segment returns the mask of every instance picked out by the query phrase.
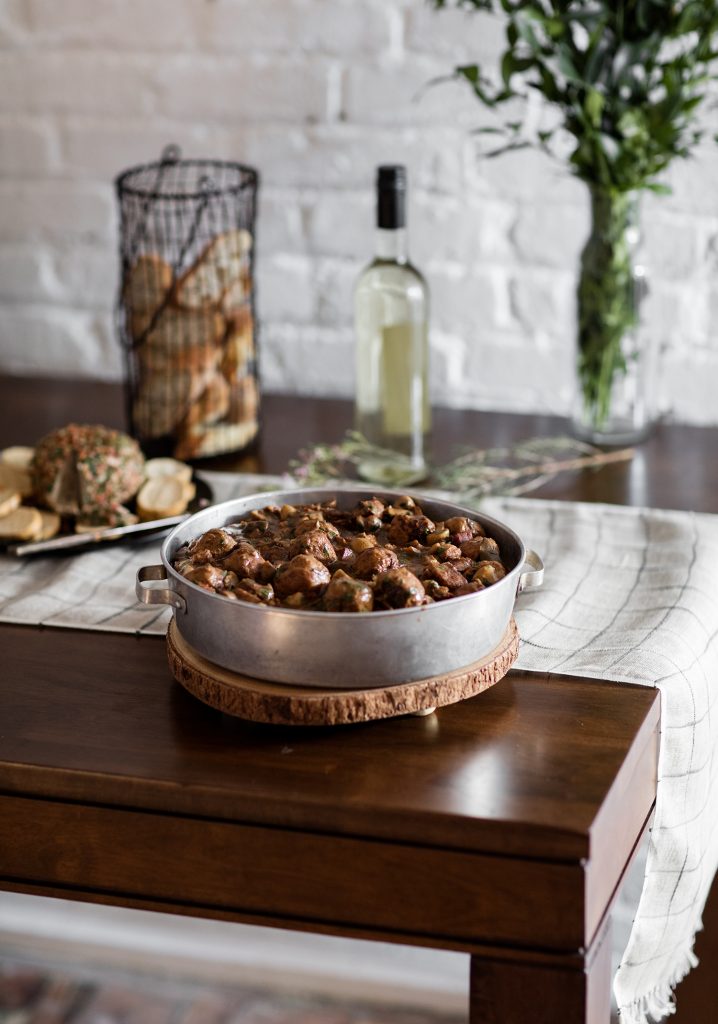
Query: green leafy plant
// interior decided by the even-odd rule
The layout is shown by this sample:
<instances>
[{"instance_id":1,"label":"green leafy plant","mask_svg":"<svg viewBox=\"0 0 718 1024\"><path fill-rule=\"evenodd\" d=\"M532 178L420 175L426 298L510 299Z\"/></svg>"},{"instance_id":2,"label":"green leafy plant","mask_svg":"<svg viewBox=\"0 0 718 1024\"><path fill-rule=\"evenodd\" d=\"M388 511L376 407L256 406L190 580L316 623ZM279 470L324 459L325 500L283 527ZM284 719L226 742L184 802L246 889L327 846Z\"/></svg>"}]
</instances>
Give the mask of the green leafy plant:
<instances>
[{"instance_id":1,"label":"green leafy plant","mask_svg":"<svg viewBox=\"0 0 718 1024\"><path fill-rule=\"evenodd\" d=\"M674 159L688 157L703 136L696 117L708 91L717 58L718 3L713 0L454 0L452 5L505 16L505 47L496 68L490 70L476 63L456 67L454 75L467 83L482 104L499 114L498 124L478 130L499 136L499 144L485 154L491 156L533 145L555 157L564 148L571 171L590 187L593 229L582 255L578 299L579 370L588 422L599 431L610 413L611 390L617 373L627 370L621 341L637 322L630 246L625 239L631 210L628 197L642 190L669 191L660 176ZM550 122L531 132L521 109L533 92L541 95ZM450 6L449 0L429 0L436 9ZM502 119L503 108L513 112Z\"/></svg>"}]
</instances>

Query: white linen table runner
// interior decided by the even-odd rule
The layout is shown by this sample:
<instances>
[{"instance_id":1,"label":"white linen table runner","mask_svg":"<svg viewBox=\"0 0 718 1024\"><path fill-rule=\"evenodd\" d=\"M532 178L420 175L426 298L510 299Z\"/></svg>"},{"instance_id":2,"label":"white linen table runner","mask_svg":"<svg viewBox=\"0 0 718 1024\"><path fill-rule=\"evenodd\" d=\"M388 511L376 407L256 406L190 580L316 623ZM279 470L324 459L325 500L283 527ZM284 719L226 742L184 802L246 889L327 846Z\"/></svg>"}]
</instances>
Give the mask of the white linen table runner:
<instances>
[{"instance_id":1,"label":"white linen table runner","mask_svg":"<svg viewBox=\"0 0 718 1024\"><path fill-rule=\"evenodd\" d=\"M696 961L691 949L718 861L718 713L714 706L718 683L718 594L714 568L718 563L718 516L521 498L484 501L482 510L508 523L546 562L545 586L520 598L515 612L522 640L518 669L567 674L659 687L663 701L657 801L640 903L614 985L622 1023L643 1024L672 1012L672 989ZM171 610L138 604L134 597L134 579L138 567L158 561L158 541L132 545L110 545L69 557L15 559L0 555L0 621L137 633L165 633ZM218 501L274 487L293 486L285 478L254 475L205 474Z\"/></svg>"}]
</instances>

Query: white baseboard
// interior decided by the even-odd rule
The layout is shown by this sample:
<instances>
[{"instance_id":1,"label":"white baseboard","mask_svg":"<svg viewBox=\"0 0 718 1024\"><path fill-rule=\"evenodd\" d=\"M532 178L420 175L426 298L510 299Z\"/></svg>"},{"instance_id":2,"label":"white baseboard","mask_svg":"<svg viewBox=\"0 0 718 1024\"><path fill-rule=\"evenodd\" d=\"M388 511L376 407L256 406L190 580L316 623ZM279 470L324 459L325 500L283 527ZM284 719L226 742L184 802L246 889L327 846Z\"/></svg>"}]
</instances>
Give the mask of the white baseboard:
<instances>
[{"instance_id":1,"label":"white baseboard","mask_svg":"<svg viewBox=\"0 0 718 1024\"><path fill-rule=\"evenodd\" d=\"M91 969L112 968L198 982L241 984L350 1000L372 1001L451 1014L466 1014L468 1003L468 954L345 939L259 927L0 892L0 956L48 960L56 964Z\"/></svg>"}]
</instances>

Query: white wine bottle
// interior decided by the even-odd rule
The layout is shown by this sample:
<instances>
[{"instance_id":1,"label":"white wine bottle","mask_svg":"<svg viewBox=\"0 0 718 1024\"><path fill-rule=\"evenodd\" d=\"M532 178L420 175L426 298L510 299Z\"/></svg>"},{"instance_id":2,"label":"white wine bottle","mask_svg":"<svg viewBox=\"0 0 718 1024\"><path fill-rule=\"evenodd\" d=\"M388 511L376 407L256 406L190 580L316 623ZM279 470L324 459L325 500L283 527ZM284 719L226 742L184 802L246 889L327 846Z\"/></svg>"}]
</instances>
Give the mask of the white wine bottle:
<instances>
[{"instance_id":1,"label":"white wine bottle","mask_svg":"<svg viewBox=\"0 0 718 1024\"><path fill-rule=\"evenodd\" d=\"M430 425L430 410L428 390L428 288L422 276L408 260L406 224L407 171L402 165L380 166L377 173L377 224L375 258L359 275L355 291L356 385L355 427L372 444L385 450L358 466L359 474L366 479L389 485L416 482L426 475L425 449Z\"/></svg>"}]
</instances>

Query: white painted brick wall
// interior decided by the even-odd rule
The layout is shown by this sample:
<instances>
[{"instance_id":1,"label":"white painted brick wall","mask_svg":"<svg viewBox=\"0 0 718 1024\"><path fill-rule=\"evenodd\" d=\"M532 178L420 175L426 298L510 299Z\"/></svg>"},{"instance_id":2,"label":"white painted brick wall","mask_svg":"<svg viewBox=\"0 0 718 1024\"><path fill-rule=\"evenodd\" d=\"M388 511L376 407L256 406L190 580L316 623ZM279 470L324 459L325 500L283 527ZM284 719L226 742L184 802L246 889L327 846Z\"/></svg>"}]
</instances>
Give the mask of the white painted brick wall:
<instances>
[{"instance_id":1,"label":"white painted brick wall","mask_svg":"<svg viewBox=\"0 0 718 1024\"><path fill-rule=\"evenodd\" d=\"M427 88L428 82L473 56L492 62L502 42L502 20L453 10L435 13L419 0L1 0L0 22L0 370L116 378L122 364L112 332L112 310L117 284L117 215L111 179L127 166L155 158L168 141L180 143L186 155L242 160L259 168L262 178L258 232L258 293L264 386L267 390L351 395L353 386L352 287L372 247L373 168L383 161L405 161L411 176L411 250L432 286L433 394L438 403L483 407L566 412L570 400L575 272L589 217L583 186L538 154L528 151L491 161L476 155L483 142L470 131L491 119L456 82ZM663 354L658 405L681 421L718 424L718 147L707 143L696 158L671 169L672 197L645 200L645 251L651 279L646 328Z\"/></svg>"}]
</instances>

